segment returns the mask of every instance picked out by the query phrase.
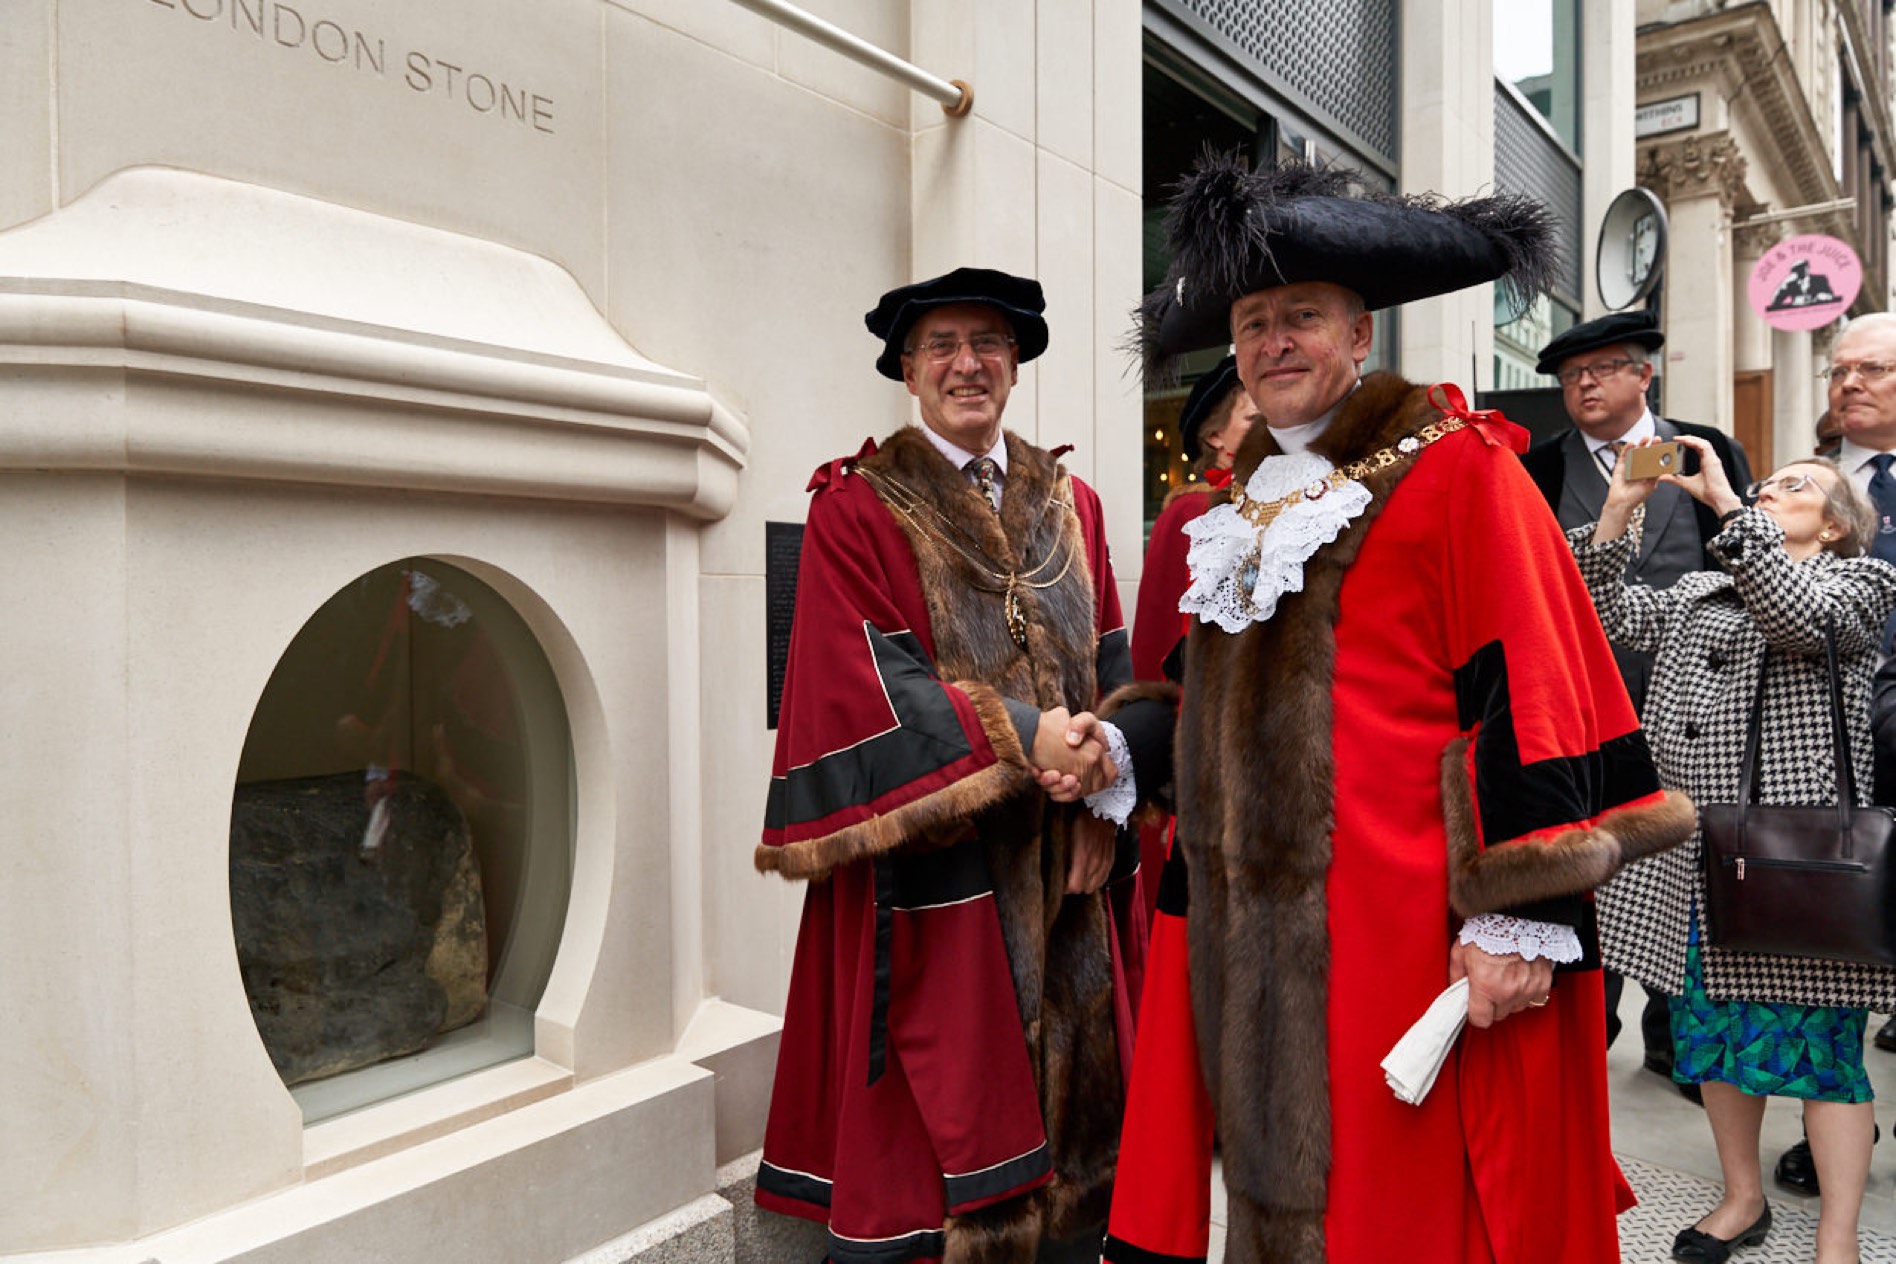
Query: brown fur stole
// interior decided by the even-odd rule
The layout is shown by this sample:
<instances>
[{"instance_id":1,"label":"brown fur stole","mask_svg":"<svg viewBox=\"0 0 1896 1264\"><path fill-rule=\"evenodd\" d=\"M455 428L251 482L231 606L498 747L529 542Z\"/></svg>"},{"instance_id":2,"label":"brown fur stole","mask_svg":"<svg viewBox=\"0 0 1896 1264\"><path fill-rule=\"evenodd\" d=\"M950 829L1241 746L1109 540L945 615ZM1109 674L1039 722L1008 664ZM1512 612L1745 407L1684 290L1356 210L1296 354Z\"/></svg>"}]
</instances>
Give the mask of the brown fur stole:
<instances>
[{"instance_id":1,"label":"brown fur stole","mask_svg":"<svg viewBox=\"0 0 1896 1264\"><path fill-rule=\"evenodd\" d=\"M1041 709L1089 710L1096 702L1097 634L1093 578L1068 476L1052 455L1011 433L1006 436L1008 463L999 515L917 428L900 430L861 466L906 488L939 514L894 515L914 551L928 610L938 673L974 697L995 749L1026 762L999 697L1026 701ZM949 1258L988 1259L993 1236L1037 1239L1039 1229L1062 1239L1105 1221L1123 1097L1113 1025L1110 932L1104 897L1065 898L1068 810L1055 808L1029 779L972 816L971 827L984 845L1056 1170L1055 1182L1023 1208L949 1222ZM1025 651L1011 638L1004 612L1005 583L993 574L1015 572L1040 587L1015 590L1027 624ZM948 538L977 546L985 560L972 560Z\"/></svg>"}]
</instances>

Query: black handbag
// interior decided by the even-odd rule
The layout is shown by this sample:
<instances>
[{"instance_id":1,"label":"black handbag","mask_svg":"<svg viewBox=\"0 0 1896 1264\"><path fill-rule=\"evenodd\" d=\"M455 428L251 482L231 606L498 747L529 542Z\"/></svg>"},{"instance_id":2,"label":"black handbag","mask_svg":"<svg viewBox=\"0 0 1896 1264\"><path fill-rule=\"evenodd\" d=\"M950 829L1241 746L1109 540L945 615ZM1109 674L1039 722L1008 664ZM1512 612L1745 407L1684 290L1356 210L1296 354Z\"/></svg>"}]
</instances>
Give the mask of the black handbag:
<instances>
[{"instance_id":1,"label":"black handbag","mask_svg":"<svg viewBox=\"0 0 1896 1264\"><path fill-rule=\"evenodd\" d=\"M1741 774L1743 803L1702 805L1700 814L1706 887L1705 928L1709 944L1730 950L1896 966L1896 922L1891 875L1896 827L1896 811L1880 806L1854 807L1853 773L1834 633L1825 626L1826 656L1837 785L1834 805L1763 806L1755 804L1763 707L1763 672L1751 712Z\"/></svg>"}]
</instances>

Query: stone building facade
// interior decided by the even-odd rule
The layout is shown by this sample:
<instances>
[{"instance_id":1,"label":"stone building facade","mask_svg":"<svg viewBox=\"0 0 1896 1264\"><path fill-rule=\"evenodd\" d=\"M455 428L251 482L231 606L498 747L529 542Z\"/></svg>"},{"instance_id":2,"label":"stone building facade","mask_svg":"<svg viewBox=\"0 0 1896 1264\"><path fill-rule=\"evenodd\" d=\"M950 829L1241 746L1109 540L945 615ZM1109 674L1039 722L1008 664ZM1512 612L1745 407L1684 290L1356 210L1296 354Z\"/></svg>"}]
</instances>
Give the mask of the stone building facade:
<instances>
[{"instance_id":1,"label":"stone building facade","mask_svg":"<svg viewBox=\"0 0 1896 1264\"><path fill-rule=\"evenodd\" d=\"M1695 0L1640 0L1637 71L1642 123L1637 160L1638 180L1665 201L1671 240L1661 304L1668 341L1663 377L1667 414L1732 431L1745 445L1757 470L1809 453L1825 394L1814 373L1825 364L1835 325L1810 332L1773 330L1746 301L1746 288L1754 266L1775 244L1797 235L1824 234L1844 240L1864 263L1863 285L1850 314L1888 309L1890 298L1889 247L1892 160L1889 6L1879 0L1758 0L1732 5Z\"/></svg>"},{"instance_id":2,"label":"stone building facade","mask_svg":"<svg viewBox=\"0 0 1896 1264\"><path fill-rule=\"evenodd\" d=\"M474 1263L787 1258L747 1207L802 893L752 871L770 760L771 649L808 472L912 417L909 396L877 375L861 316L883 290L966 262L1038 276L1048 292L1052 346L1022 373L1007 419L1100 489L1127 608L1138 580L1151 453L1123 343L1143 281L1141 240L1166 191L1149 180L1154 66L1267 151L1355 162L1388 188L1466 197L1505 183L1495 111L1521 106L1495 78L1496 0L1338 0L1323 5L1324 39L1256 42L1245 31L1285 29L1272 0L806 0L798 7L973 95L965 116L765 15L763 0L18 0L0 26L0 511L11 598L0 615L7 759L0 761L0 1009L14 1025L0 1052L0 1260L202 1264L459 1258ZM388 873L388 785L424 777L454 801L478 855L489 967L486 1012L421 1053L287 1088L260 1034L233 930L231 834L238 787L361 786L347 862ZM1590 277L1596 216L1632 178L1633 0L1574 5L1589 54L1569 80L1581 145L1536 132L1568 199L1574 275ZM1414 377L1491 388L1508 343L1486 288L1413 305L1382 326L1383 361ZM1598 313L1589 286L1573 286L1571 319Z\"/></svg>"},{"instance_id":3,"label":"stone building facade","mask_svg":"<svg viewBox=\"0 0 1896 1264\"><path fill-rule=\"evenodd\" d=\"M0 526L8 542L0 850L0 1079L0 1259L107 1262L733 1259L754 1222L743 1184L758 1147L801 891L752 871L769 769L766 525L801 521L809 471L911 417L910 397L876 374L862 315L885 289L968 262L1039 276L1048 291L1053 348L1024 372L1007 417L1117 501L1137 496L1136 394L1117 348L1137 296L1139 16L1136 0L809 0L801 7L938 78L973 85L966 117L732 0L21 0L0 22ZM491 1003L422 1054L287 1088L258 1033L232 928L230 841L237 784L360 784L355 866L389 869L387 783L420 776L453 797L481 855ZM1121 557L1139 556L1136 517L1110 526Z\"/></svg>"}]
</instances>

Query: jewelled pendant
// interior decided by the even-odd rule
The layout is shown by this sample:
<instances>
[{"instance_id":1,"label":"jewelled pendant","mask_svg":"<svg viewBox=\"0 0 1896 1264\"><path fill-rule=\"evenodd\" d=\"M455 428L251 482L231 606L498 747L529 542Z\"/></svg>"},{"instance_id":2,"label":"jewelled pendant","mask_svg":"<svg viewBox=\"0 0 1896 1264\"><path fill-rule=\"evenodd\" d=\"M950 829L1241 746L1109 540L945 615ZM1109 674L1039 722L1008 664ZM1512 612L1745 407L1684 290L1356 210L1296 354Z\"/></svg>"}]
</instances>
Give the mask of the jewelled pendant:
<instances>
[{"instance_id":1,"label":"jewelled pendant","mask_svg":"<svg viewBox=\"0 0 1896 1264\"><path fill-rule=\"evenodd\" d=\"M1011 637L1024 653L1028 648L1027 631L1027 620L1017 592L1017 577L1010 576L1009 585L1004 597L1003 607L1005 620Z\"/></svg>"}]
</instances>

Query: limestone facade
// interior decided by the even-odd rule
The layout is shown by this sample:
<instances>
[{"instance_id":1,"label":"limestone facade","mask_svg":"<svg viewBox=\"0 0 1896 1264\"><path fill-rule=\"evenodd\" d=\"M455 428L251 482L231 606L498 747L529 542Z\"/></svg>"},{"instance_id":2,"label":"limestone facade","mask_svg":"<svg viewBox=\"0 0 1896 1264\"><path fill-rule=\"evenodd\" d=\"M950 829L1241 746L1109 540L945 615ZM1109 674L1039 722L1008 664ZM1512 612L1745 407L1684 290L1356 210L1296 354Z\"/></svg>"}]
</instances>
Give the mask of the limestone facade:
<instances>
[{"instance_id":1,"label":"limestone facade","mask_svg":"<svg viewBox=\"0 0 1896 1264\"><path fill-rule=\"evenodd\" d=\"M1836 327L1807 332L1774 331L1751 307L1745 293L1754 266L1778 242L1803 234L1824 234L1845 240L1864 263L1863 288L1849 310L1852 316L1889 307L1889 172L1896 157L1890 125L1890 33L1885 5L1861 0L1772 0L1729 6L1692 0L1639 0L1637 94L1641 107L1686 103L1685 126L1649 127L1638 141L1637 178L1667 205L1670 236L1663 295L1665 411L1670 415L1732 431L1748 446L1754 469L1765 470L1811 451L1815 421L1825 406L1823 385L1815 379Z\"/></svg>"},{"instance_id":2,"label":"limestone facade","mask_svg":"<svg viewBox=\"0 0 1896 1264\"><path fill-rule=\"evenodd\" d=\"M0 1258L127 1264L228 1261L728 1259L759 1231L715 1193L743 1188L760 1136L801 892L752 871L773 737L766 725L765 524L801 521L809 470L910 419L907 393L877 376L861 315L884 289L967 262L1039 276L1048 291L1053 347L1022 374L1007 421L1042 444L1075 444L1067 462L1112 504L1138 496L1137 387L1118 348L1139 289L1138 0L805 0L803 8L975 94L966 118L729 0L21 0L0 37L0 375L0 527L8 542L0 856L0 1005L15 1029L0 1055ZM401 559L438 559L504 599L544 659L560 741L537 748L533 817L512 860L521 897L496 976L527 973L523 1054L313 1122L271 1067L246 1006L231 935L226 844L233 784L258 699L296 632L334 593ZM1129 605L1141 544L1136 510L1111 519Z\"/></svg>"}]
</instances>

